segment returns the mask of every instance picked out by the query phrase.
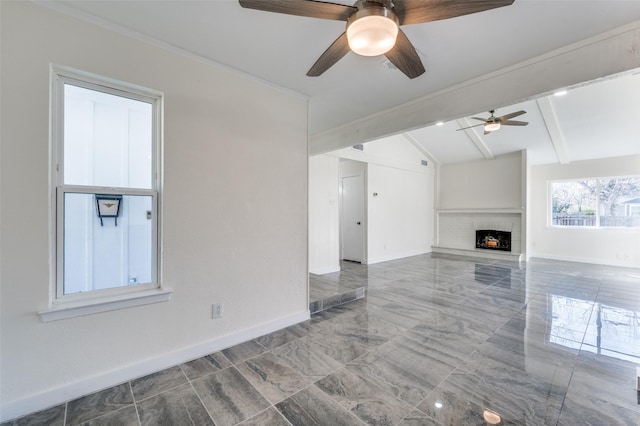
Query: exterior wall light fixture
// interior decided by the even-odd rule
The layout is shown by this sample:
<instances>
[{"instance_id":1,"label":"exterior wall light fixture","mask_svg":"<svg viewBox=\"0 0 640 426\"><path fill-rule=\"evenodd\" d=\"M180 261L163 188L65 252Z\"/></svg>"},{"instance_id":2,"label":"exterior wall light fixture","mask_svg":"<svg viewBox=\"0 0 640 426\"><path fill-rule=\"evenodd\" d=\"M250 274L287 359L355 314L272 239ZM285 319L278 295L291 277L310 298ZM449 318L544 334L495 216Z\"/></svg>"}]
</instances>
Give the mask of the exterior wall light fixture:
<instances>
[{"instance_id":1,"label":"exterior wall light fixture","mask_svg":"<svg viewBox=\"0 0 640 426\"><path fill-rule=\"evenodd\" d=\"M109 218L113 217L115 221L115 226L117 226L117 219L120 213L120 208L122 200L122 195L113 195L95 194L96 203L97 207L97 214L100 219L101 226L103 226L103 218Z\"/></svg>"}]
</instances>

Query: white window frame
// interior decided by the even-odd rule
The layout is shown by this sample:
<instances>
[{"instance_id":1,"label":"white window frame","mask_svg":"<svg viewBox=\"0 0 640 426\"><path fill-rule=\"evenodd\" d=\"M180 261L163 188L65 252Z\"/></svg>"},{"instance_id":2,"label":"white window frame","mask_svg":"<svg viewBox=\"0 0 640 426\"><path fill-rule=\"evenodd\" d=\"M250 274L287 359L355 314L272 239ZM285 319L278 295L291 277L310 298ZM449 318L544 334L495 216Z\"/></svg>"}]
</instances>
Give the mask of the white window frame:
<instances>
[{"instance_id":1,"label":"white window frame","mask_svg":"<svg viewBox=\"0 0 640 426\"><path fill-rule=\"evenodd\" d=\"M49 308L39 313L41 320L45 322L159 302L168 301L172 291L161 286L161 185L163 94L157 91L57 65L51 65L50 122L50 188L50 233L51 237L50 288ZM64 237L64 197L65 193L107 194L152 196L152 282L131 286L126 286L65 295L63 287ZM152 104L152 185L151 189L141 188L116 188L95 186L65 185L64 180L64 87L65 83L84 88L144 102Z\"/></svg>"}]
</instances>

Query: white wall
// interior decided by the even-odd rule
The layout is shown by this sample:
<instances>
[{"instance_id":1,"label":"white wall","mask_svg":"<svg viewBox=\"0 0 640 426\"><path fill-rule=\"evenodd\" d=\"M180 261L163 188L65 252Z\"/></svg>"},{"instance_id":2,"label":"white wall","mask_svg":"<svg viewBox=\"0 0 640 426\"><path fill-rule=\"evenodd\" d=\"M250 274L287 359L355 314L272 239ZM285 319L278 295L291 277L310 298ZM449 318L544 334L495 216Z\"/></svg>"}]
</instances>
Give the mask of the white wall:
<instances>
[{"instance_id":1,"label":"white wall","mask_svg":"<svg viewBox=\"0 0 640 426\"><path fill-rule=\"evenodd\" d=\"M444 165L440 167L439 196L439 209L461 209L470 208L474 209L489 208L522 208L521 193L522 167L520 154L495 159Z\"/></svg>"},{"instance_id":2,"label":"white wall","mask_svg":"<svg viewBox=\"0 0 640 426\"><path fill-rule=\"evenodd\" d=\"M527 153L523 151L516 154L494 159L444 165L440 167L439 180L437 217L436 222L437 231L436 246L444 248L475 250L475 231L479 229L493 229L512 233L512 254L526 254L526 229L523 219L526 212L526 198L523 193L526 189L527 175Z\"/></svg>"},{"instance_id":3,"label":"white wall","mask_svg":"<svg viewBox=\"0 0 640 426\"><path fill-rule=\"evenodd\" d=\"M339 226L339 180L338 176L339 166L339 158L327 155L320 155L309 158L309 272L317 274L324 274L339 271L340 267L339 259L340 255Z\"/></svg>"},{"instance_id":4,"label":"white wall","mask_svg":"<svg viewBox=\"0 0 640 426\"><path fill-rule=\"evenodd\" d=\"M203 354L227 345L308 317L307 260L307 99L280 91L222 67L162 49L27 2L0 2L1 14L1 254L1 419L7 419L132 378ZM49 63L60 64L155 89L165 93L163 220L163 285L175 291L169 302L41 324L36 313L49 307L49 249L51 230L49 222ZM211 320L211 303L224 302L224 319Z\"/></svg>"},{"instance_id":5,"label":"white wall","mask_svg":"<svg viewBox=\"0 0 640 426\"><path fill-rule=\"evenodd\" d=\"M365 174L367 215L366 222L366 263L374 263L429 252L433 243L434 225L435 167L431 158L427 167L421 165L420 161L426 158L402 136L394 136L365 144L364 152L348 148L322 155L311 157L310 173L310 218L315 218L322 215L326 218L333 217L338 213L338 206L329 205L324 190L318 190L318 195L313 188L325 188L332 185L338 190L340 176L358 171ZM339 266L339 253L335 252L333 240L329 239L329 246L323 239L324 235L339 235L339 223L329 220L325 222L310 219L310 253L328 253ZM325 168L330 162L329 158L341 159L339 170ZM322 271L320 263L310 263L310 270ZM313 230L315 226L320 226L326 224L333 228ZM323 163L327 174L316 171ZM331 263L329 258L322 260ZM375 191L379 196L373 197Z\"/></svg>"},{"instance_id":6,"label":"white wall","mask_svg":"<svg viewBox=\"0 0 640 426\"><path fill-rule=\"evenodd\" d=\"M555 180L600 177L610 177L640 174L640 155L575 162L564 165L541 165L531 167L531 191L530 237L531 256L562 260L635 267L640 267L640 230L560 228L551 227L547 224L550 208L550 203L547 190L549 181Z\"/></svg>"},{"instance_id":7,"label":"white wall","mask_svg":"<svg viewBox=\"0 0 640 426\"><path fill-rule=\"evenodd\" d=\"M368 214L367 263L369 264L430 252L433 243L434 195L434 186L433 173L421 173L374 164L369 164L367 184Z\"/></svg>"}]
</instances>

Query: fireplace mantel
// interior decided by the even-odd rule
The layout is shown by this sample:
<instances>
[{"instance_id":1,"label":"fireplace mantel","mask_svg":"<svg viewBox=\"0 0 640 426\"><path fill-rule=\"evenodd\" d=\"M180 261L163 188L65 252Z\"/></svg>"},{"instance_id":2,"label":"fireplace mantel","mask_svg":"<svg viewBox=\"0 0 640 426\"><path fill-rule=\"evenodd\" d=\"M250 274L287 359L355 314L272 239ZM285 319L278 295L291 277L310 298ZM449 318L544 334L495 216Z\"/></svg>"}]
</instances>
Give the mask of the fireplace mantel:
<instances>
[{"instance_id":1,"label":"fireplace mantel","mask_svg":"<svg viewBox=\"0 0 640 426\"><path fill-rule=\"evenodd\" d=\"M523 261L523 255L520 253L516 253L496 251L490 251L479 249L462 249L436 246L432 246L432 253L448 254L462 256L475 257L498 260L502 260L518 262Z\"/></svg>"},{"instance_id":2,"label":"fireplace mantel","mask_svg":"<svg viewBox=\"0 0 640 426\"><path fill-rule=\"evenodd\" d=\"M510 213L521 214L525 209L516 207L514 208L466 208L444 209L436 209L436 213Z\"/></svg>"}]
</instances>

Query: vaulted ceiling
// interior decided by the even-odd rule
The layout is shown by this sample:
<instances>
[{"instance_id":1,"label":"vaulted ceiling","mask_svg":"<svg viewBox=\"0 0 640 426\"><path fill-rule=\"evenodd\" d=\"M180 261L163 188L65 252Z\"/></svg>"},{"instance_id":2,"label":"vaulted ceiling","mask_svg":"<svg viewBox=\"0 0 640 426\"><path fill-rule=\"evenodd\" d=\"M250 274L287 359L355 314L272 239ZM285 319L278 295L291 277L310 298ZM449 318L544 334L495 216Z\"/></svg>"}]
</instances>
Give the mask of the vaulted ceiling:
<instances>
[{"instance_id":1,"label":"vaulted ceiling","mask_svg":"<svg viewBox=\"0 0 640 426\"><path fill-rule=\"evenodd\" d=\"M514 119L530 123L526 127L512 126L502 126L500 130L484 135L482 122L467 118L463 118L406 132L407 136L430 154L432 158L442 164L487 159L524 149L528 149L528 157L531 164L567 163L576 161L636 154L640 154L640 72L633 73L588 84L569 90L564 93L551 94L496 110L496 116L522 110L527 112ZM489 116L488 112L473 115L485 118ZM477 125L481 125L465 130L458 130L464 127Z\"/></svg>"},{"instance_id":2,"label":"vaulted ceiling","mask_svg":"<svg viewBox=\"0 0 640 426\"><path fill-rule=\"evenodd\" d=\"M343 22L243 9L236 0L171 0L155 1L123 0L117 1L41 0L36 2L123 32L221 64L309 98L311 136L327 133L388 110L392 110L466 82L627 25L640 25L640 0L517 0L510 6L445 20L403 26L403 30L416 48L426 68L426 73L411 80L392 66L384 57L362 57L350 52L320 77L306 77L306 72L327 47L345 30ZM487 104L486 109L496 108L499 115L522 109L528 113L518 118L530 122L527 127L507 127L485 136L480 127L462 131L456 129L480 122L467 118L471 116L488 117L487 111L468 111L467 117L443 112L443 125L406 129L405 134L442 164L492 157L523 149L529 149L531 161L536 164L571 161L640 153L640 77L629 71L623 76L573 88L563 97L544 96L540 98L524 97L513 88L502 99L511 99L513 103ZM350 6L354 1L333 0Z\"/></svg>"}]
</instances>

